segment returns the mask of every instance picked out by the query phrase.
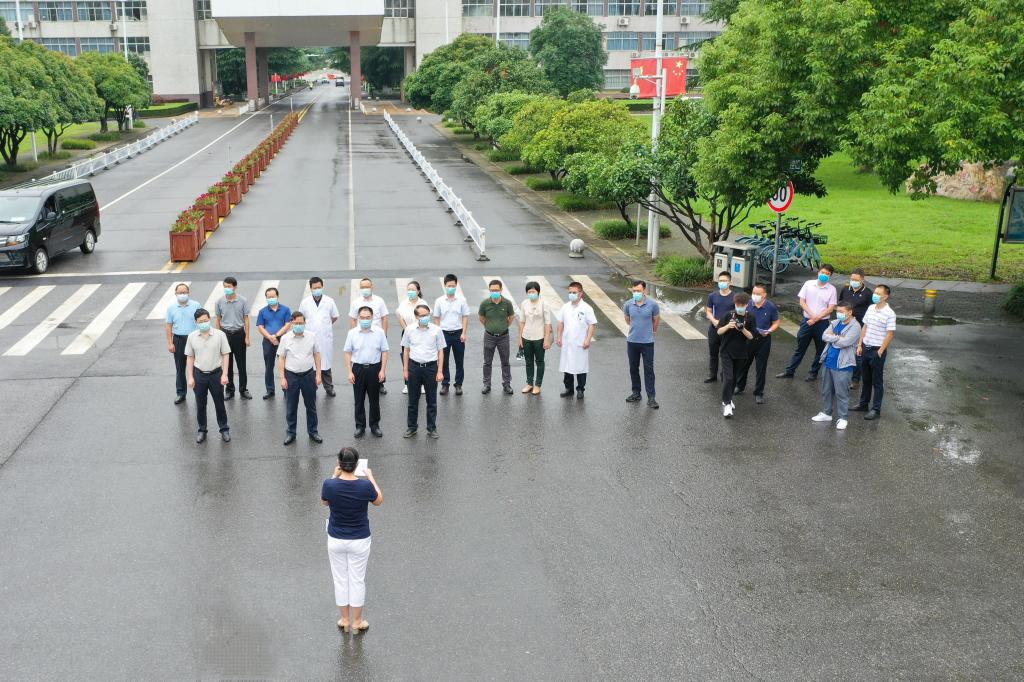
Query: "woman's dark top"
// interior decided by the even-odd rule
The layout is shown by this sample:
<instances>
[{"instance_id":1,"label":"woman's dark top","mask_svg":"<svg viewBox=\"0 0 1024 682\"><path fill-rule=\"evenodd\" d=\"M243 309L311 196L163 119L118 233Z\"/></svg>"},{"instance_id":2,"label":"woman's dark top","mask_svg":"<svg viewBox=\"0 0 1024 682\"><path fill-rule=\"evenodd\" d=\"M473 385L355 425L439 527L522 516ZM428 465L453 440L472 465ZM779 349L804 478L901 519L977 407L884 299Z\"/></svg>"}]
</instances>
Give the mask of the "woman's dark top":
<instances>
[{"instance_id":1,"label":"woman's dark top","mask_svg":"<svg viewBox=\"0 0 1024 682\"><path fill-rule=\"evenodd\" d=\"M377 498L377 493L372 483L367 479L348 480L331 478L324 481L322 488L322 499L328 503L330 510L330 516L328 524L328 535L333 538L351 540L370 537L370 529L367 508L368 503Z\"/></svg>"},{"instance_id":2,"label":"woman's dark top","mask_svg":"<svg viewBox=\"0 0 1024 682\"><path fill-rule=\"evenodd\" d=\"M721 354L726 357L734 359L748 358L748 340L739 329L731 329L721 335ZM741 316L733 310L727 313L720 321L720 328L727 326L732 319L737 319L737 326L744 327L757 337L755 316L749 313Z\"/></svg>"}]
</instances>

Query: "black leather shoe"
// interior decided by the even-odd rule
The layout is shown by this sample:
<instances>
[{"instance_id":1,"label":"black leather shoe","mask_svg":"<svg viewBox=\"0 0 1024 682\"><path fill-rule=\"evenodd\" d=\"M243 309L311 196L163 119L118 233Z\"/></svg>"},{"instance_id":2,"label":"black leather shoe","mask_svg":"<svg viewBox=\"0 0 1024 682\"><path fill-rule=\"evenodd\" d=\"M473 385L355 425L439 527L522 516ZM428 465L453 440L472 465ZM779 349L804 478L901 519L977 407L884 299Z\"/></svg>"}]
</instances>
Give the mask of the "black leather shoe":
<instances>
[{"instance_id":1,"label":"black leather shoe","mask_svg":"<svg viewBox=\"0 0 1024 682\"><path fill-rule=\"evenodd\" d=\"M758 404L764 404L764 397L760 395L755 395L755 403Z\"/></svg>"},{"instance_id":2,"label":"black leather shoe","mask_svg":"<svg viewBox=\"0 0 1024 682\"><path fill-rule=\"evenodd\" d=\"M379 390L379 394L381 395L385 395L387 394L387 390L385 386L381 383Z\"/></svg>"},{"instance_id":3,"label":"black leather shoe","mask_svg":"<svg viewBox=\"0 0 1024 682\"><path fill-rule=\"evenodd\" d=\"M286 446L294 443L296 439L296 438L295 434L287 434L286 438L283 443Z\"/></svg>"},{"instance_id":4,"label":"black leather shoe","mask_svg":"<svg viewBox=\"0 0 1024 682\"><path fill-rule=\"evenodd\" d=\"M413 429L407 429L405 433L403 434L403 438L411 438L416 436L417 432L417 430Z\"/></svg>"},{"instance_id":5,"label":"black leather shoe","mask_svg":"<svg viewBox=\"0 0 1024 682\"><path fill-rule=\"evenodd\" d=\"M507 395L511 395L513 394L513 390L511 386L505 385L507 386L503 386L503 392Z\"/></svg>"},{"instance_id":6,"label":"black leather shoe","mask_svg":"<svg viewBox=\"0 0 1024 682\"><path fill-rule=\"evenodd\" d=\"M241 390L240 394L243 399L250 400L252 399L252 396L248 390Z\"/></svg>"},{"instance_id":7,"label":"black leather shoe","mask_svg":"<svg viewBox=\"0 0 1024 682\"><path fill-rule=\"evenodd\" d=\"M178 405L186 401L186 396L184 395L178 395L174 401L174 405Z\"/></svg>"},{"instance_id":8,"label":"black leather shoe","mask_svg":"<svg viewBox=\"0 0 1024 682\"><path fill-rule=\"evenodd\" d=\"M323 443L323 439L319 434L315 433L311 434L309 434L309 439L315 443L319 444Z\"/></svg>"},{"instance_id":9,"label":"black leather shoe","mask_svg":"<svg viewBox=\"0 0 1024 682\"><path fill-rule=\"evenodd\" d=\"M817 381L818 377L816 374L810 374L805 378L804 382L812 382Z\"/></svg>"},{"instance_id":10,"label":"black leather shoe","mask_svg":"<svg viewBox=\"0 0 1024 682\"><path fill-rule=\"evenodd\" d=\"M744 393L745 389L743 388L735 388L733 394L736 395L740 395Z\"/></svg>"},{"instance_id":11,"label":"black leather shoe","mask_svg":"<svg viewBox=\"0 0 1024 682\"><path fill-rule=\"evenodd\" d=\"M659 405L654 397L649 397L647 403L648 407L654 409L659 409Z\"/></svg>"},{"instance_id":12,"label":"black leather shoe","mask_svg":"<svg viewBox=\"0 0 1024 682\"><path fill-rule=\"evenodd\" d=\"M869 410L864 416L864 420L877 420L880 415L878 411L874 410Z\"/></svg>"},{"instance_id":13,"label":"black leather shoe","mask_svg":"<svg viewBox=\"0 0 1024 682\"><path fill-rule=\"evenodd\" d=\"M325 389L326 394L327 396L332 398L336 396L336 391L333 389Z\"/></svg>"},{"instance_id":14,"label":"black leather shoe","mask_svg":"<svg viewBox=\"0 0 1024 682\"><path fill-rule=\"evenodd\" d=\"M641 401L641 395L638 393L632 393L624 400L628 403L635 403Z\"/></svg>"},{"instance_id":15,"label":"black leather shoe","mask_svg":"<svg viewBox=\"0 0 1024 682\"><path fill-rule=\"evenodd\" d=\"M868 405L857 405L849 409L849 411L856 412L866 412L870 409Z\"/></svg>"},{"instance_id":16,"label":"black leather shoe","mask_svg":"<svg viewBox=\"0 0 1024 682\"><path fill-rule=\"evenodd\" d=\"M717 377L711 376L709 376L702 382L706 384L716 383L717 381Z\"/></svg>"},{"instance_id":17,"label":"black leather shoe","mask_svg":"<svg viewBox=\"0 0 1024 682\"><path fill-rule=\"evenodd\" d=\"M776 375L775 374L775 378L784 379L790 379L794 378L794 374L793 374L786 372L782 372Z\"/></svg>"},{"instance_id":18,"label":"black leather shoe","mask_svg":"<svg viewBox=\"0 0 1024 682\"><path fill-rule=\"evenodd\" d=\"M581 401L584 397L584 390L582 389L577 389L576 394L576 398Z\"/></svg>"},{"instance_id":19,"label":"black leather shoe","mask_svg":"<svg viewBox=\"0 0 1024 682\"><path fill-rule=\"evenodd\" d=\"M455 393L457 396L461 396L463 394L463 390L461 386L456 386L455 389Z\"/></svg>"},{"instance_id":20,"label":"black leather shoe","mask_svg":"<svg viewBox=\"0 0 1024 682\"><path fill-rule=\"evenodd\" d=\"M371 432L374 436L379 438L383 436L383 435L382 431L378 428L370 428Z\"/></svg>"},{"instance_id":21,"label":"black leather shoe","mask_svg":"<svg viewBox=\"0 0 1024 682\"><path fill-rule=\"evenodd\" d=\"M198 433L196 437L196 443L199 444L205 442L207 437L207 432L203 431Z\"/></svg>"},{"instance_id":22,"label":"black leather shoe","mask_svg":"<svg viewBox=\"0 0 1024 682\"><path fill-rule=\"evenodd\" d=\"M363 437L365 433L365 428L357 428L354 433L353 437L358 439Z\"/></svg>"},{"instance_id":23,"label":"black leather shoe","mask_svg":"<svg viewBox=\"0 0 1024 682\"><path fill-rule=\"evenodd\" d=\"M438 439L439 435L436 429L434 430L428 430L427 433L428 437L432 439Z\"/></svg>"},{"instance_id":24,"label":"black leather shoe","mask_svg":"<svg viewBox=\"0 0 1024 682\"><path fill-rule=\"evenodd\" d=\"M448 395L449 393L449 386L443 384L439 392L441 396Z\"/></svg>"},{"instance_id":25,"label":"black leather shoe","mask_svg":"<svg viewBox=\"0 0 1024 682\"><path fill-rule=\"evenodd\" d=\"M568 389L558 394L563 398L567 398L572 396L574 392L572 389Z\"/></svg>"},{"instance_id":26,"label":"black leather shoe","mask_svg":"<svg viewBox=\"0 0 1024 682\"><path fill-rule=\"evenodd\" d=\"M271 392L265 394L262 399L265 400L271 399L275 397L275 393Z\"/></svg>"},{"instance_id":27,"label":"black leather shoe","mask_svg":"<svg viewBox=\"0 0 1024 682\"><path fill-rule=\"evenodd\" d=\"M481 393L484 394L488 394L492 391L490 385L486 385L482 388Z\"/></svg>"},{"instance_id":28,"label":"black leather shoe","mask_svg":"<svg viewBox=\"0 0 1024 682\"><path fill-rule=\"evenodd\" d=\"M234 391L226 391L225 394L224 399L225 401L229 401L233 399L235 394Z\"/></svg>"},{"instance_id":29,"label":"black leather shoe","mask_svg":"<svg viewBox=\"0 0 1024 682\"><path fill-rule=\"evenodd\" d=\"M230 431L224 431L220 433L221 439L224 442L230 442L231 440L231 436L229 432Z\"/></svg>"}]
</instances>

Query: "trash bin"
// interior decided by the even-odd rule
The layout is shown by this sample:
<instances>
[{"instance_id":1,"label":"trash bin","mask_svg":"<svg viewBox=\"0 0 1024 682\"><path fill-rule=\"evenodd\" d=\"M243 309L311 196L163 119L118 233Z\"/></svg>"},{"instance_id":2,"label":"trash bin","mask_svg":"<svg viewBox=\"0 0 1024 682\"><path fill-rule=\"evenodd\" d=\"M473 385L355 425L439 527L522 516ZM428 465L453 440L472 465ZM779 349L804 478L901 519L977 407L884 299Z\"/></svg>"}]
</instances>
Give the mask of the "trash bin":
<instances>
[{"instance_id":1,"label":"trash bin","mask_svg":"<svg viewBox=\"0 0 1024 682\"><path fill-rule=\"evenodd\" d=\"M756 257L759 247L751 244L739 243L732 241L718 241L713 244L714 250L714 274L715 278L722 270L730 273L733 285L742 289L750 289L756 281Z\"/></svg>"}]
</instances>

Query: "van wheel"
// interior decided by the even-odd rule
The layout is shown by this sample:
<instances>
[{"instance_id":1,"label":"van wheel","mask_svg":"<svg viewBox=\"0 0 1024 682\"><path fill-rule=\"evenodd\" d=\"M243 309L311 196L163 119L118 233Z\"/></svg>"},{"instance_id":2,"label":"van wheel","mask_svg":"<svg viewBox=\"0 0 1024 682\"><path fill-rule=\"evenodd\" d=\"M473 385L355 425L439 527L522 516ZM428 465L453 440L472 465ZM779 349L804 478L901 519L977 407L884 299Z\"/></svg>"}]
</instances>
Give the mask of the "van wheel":
<instances>
[{"instance_id":1,"label":"van wheel","mask_svg":"<svg viewBox=\"0 0 1024 682\"><path fill-rule=\"evenodd\" d=\"M95 250L96 244L96 240L95 233L90 228L86 233L83 241L79 248L83 254L90 254Z\"/></svg>"},{"instance_id":2,"label":"van wheel","mask_svg":"<svg viewBox=\"0 0 1024 682\"><path fill-rule=\"evenodd\" d=\"M45 248L37 248L33 254L31 268L36 274L43 274L47 271L49 264L49 258Z\"/></svg>"}]
</instances>

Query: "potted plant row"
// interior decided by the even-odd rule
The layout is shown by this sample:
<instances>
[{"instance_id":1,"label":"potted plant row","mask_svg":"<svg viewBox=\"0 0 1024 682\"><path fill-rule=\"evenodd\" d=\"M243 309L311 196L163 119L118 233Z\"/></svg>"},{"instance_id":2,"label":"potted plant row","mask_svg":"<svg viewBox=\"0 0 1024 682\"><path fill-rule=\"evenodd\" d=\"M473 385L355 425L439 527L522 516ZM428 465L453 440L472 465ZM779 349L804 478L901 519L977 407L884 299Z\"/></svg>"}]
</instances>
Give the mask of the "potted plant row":
<instances>
[{"instance_id":1,"label":"potted plant row","mask_svg":"<svg viewBox=\"0 0 1024 682\"><path fill-rule=\"evenodd\" d=\"M202 231L203 215L201 211L190 209L180 213L170 230L170 246L171 260L193 262L197 260L201 246L200 242Z\"/></svg>"}]
</instances>

